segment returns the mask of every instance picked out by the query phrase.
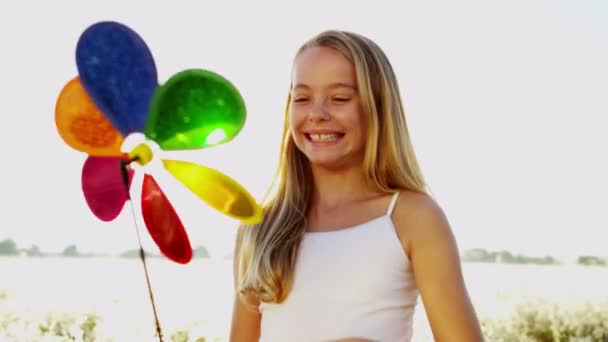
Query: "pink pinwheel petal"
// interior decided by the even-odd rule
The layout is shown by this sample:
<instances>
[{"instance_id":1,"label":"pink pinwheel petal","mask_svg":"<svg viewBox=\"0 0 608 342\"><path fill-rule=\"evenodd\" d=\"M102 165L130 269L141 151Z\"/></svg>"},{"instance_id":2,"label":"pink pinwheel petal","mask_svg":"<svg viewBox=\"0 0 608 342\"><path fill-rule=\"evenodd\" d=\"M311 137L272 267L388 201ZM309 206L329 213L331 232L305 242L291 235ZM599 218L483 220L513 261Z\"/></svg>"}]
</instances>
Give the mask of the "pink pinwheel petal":
<instances>
[{"instance_id":1,"label":"pink pinwheel petal","mask_svg":"<svg viewBox=\"0 0 608 342\"><path fill-rule=\"evenodd\" d=\"M121 162L125 159L118 157L97 157L89 156L83 165L82 174L82 190L88 206L96 217L103 221L112 221L120 214L125 203L129 198L128 192L125 186L121 169ZM130 187L134 172L128 169Z\"/></svg>"}]
</instances>

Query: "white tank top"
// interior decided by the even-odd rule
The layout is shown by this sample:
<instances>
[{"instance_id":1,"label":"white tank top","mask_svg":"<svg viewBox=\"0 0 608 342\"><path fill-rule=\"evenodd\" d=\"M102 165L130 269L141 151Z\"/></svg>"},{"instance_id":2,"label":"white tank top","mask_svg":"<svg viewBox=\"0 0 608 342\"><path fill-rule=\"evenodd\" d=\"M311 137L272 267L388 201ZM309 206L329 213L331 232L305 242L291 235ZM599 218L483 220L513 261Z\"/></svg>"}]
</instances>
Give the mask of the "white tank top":
<instances>
[{"instance_id":1,"label":"white tank top","mask_svg":"<svg viewBox=\"0 0 608 342\"><path fill-rule=\"evenodd\" d=\"M293 289L282 304L261 303L261 342L311 342L332 341L350 337L355 337L384 342L411 341L414 310L418 299L418 293L409 259L403 248L392 221L391 216L398 194L393 197L385 215L348 228L326 232L307 232L302 240L294 277Z\"/></svg>"}]
</instances>

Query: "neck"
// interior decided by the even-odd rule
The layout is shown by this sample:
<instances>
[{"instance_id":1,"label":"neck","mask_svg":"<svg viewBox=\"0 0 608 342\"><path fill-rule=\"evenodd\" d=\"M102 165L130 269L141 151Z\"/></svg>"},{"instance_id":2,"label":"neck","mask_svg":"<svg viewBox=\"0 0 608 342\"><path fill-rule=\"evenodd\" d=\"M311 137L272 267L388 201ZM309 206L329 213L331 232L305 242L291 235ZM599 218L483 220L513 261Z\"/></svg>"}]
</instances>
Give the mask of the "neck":
<instances>
[{"instance_id":1,"label":"neck","mask_svg":"<svg viewBox=\"0 0 608 342\"><path fill-rule=\"evenodd\" d=\"M367 199L378 195L379 191L376 189L367 181L362 168L351 168L339 171L326 169L319 167L312 166L311 169L314 182L311 207L313 211L322 211L334 209L344 204Z\"/></svg>"}]
</instances>

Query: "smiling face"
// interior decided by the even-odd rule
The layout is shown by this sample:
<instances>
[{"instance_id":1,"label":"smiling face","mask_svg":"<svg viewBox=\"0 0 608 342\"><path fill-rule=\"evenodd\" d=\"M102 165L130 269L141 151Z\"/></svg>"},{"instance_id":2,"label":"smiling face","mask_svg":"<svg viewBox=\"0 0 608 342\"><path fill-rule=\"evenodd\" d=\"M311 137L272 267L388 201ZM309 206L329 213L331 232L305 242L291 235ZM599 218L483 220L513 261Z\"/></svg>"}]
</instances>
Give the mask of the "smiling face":
<instances>
[{"instance_id":1,"label":"smiling face","mask_svg":"<svg viewBox=\"0 0 608 342\"><path fill-rule=\"evenodd\" d=\"M320 166L333 169L361 165L363 160L365 144L365 127L363 114L358 93L356 76L354 65L339 52L333 49L325 47L310 47L302 51L297 57L294 63L291 100L289 105L291 134L298 149L303 152L313 166Z\"/></svg>"}]
</instances>

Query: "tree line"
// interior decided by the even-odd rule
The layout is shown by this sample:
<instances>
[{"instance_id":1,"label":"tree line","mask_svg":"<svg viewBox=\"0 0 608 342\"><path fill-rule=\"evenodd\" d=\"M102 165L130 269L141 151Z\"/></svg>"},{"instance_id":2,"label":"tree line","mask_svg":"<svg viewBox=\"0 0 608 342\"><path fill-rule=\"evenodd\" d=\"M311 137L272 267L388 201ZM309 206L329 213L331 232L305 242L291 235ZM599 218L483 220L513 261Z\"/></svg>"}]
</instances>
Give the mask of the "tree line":
<instances>
[{"instance_id":1,"label":"tree line","mask_svg":"<svg viewBox=\"0 0 608 342\"><path fill-rule=\"evenodd\" d=\"M515 254L505 250L499 251L493 251L482 248L464 250L460 257L462 262L494 263L523 264L557 265L562 263L558 260L551 256L538 257ZM39 257L57 256L64 257L102 257L108 255L82 252L78 250L77 246L73 244L65 247L62 252L56 253L50 253L42 251L36 244L28 248L19 248L15 242L11 239L6 239L0 242L0 256L16 256ZM576 263L580 265L593 266L608 266L608 261L606 257L595 256L590 255L577 256ZM199 246L193 249L193 258L207 258L210 256L207 250L204 246ZM119 256L125 258L135 258L139 257L140 249L133 249L122 252ZM145 251L147 257L163 257L160 255Z\"/></svg>"},{"instance_id":2,"label":"tree line","mask_svg":"<svg viewBox=\"0 0 608 342\"><path fill-rule=\"evenodd\" d=\"M53 256L68 257L100 257L109 256L106 254L90 253L79 251L77 246L73 244L66 246L60 253L53 253L42 251L36 244L28 248L19 248L13 239L6 239L0 242L0 256L16 256L39 257L49 257ZM210 256L207 250L204 246L199 246L193 249L193 258L207 258ZM125 258L138 258L140 254L140 249L133 249L122 252L119 256ZM162 255L145 251L146 257L162 257Z\"/></svg>"},{"instance_id":3,"label":"tree line","mask_svg":"<svg viewBox=\"0 0 608 342\"><path fill-rule=\"evenodd\" d=\"M481 248L475 248L464 251L461 256L461 260L464 262L499 263L512 264L527 264L550 265L557 265L562 263L552 256L544 256L540 257L534 256L528 256L520 254L514 254L506 250L496 251L492 251ZM577 256L576 263L580 265L593 266L608 266L608 261L606 257L595 256L590 255Z\"/></svg>"}]
</instances>

